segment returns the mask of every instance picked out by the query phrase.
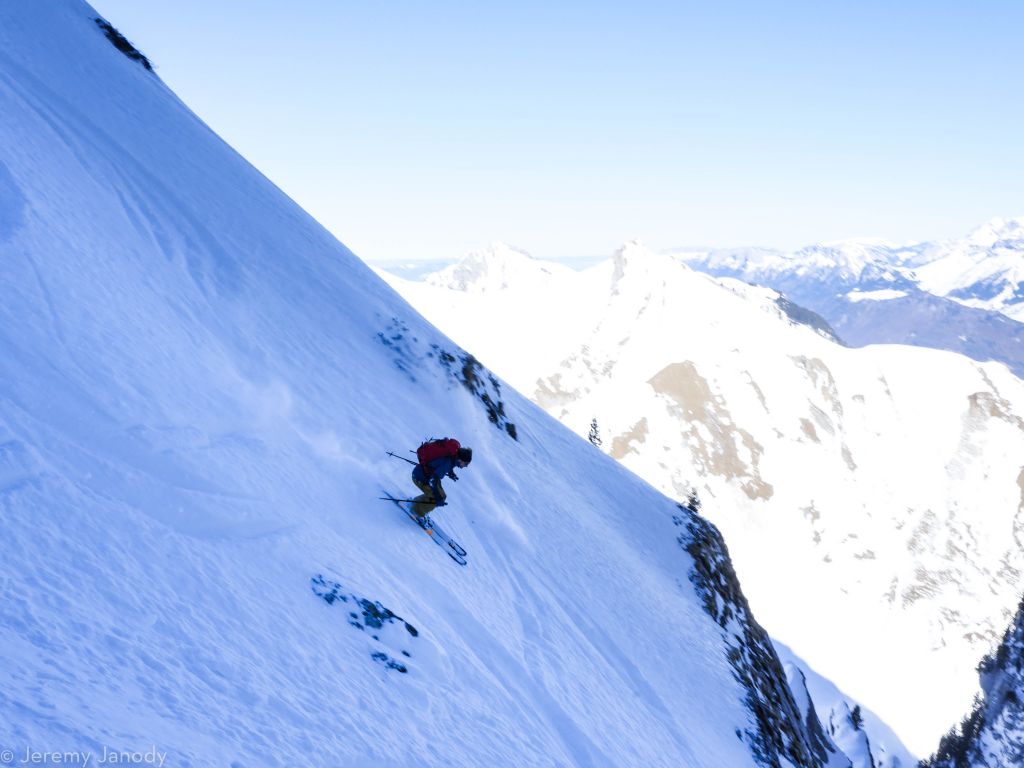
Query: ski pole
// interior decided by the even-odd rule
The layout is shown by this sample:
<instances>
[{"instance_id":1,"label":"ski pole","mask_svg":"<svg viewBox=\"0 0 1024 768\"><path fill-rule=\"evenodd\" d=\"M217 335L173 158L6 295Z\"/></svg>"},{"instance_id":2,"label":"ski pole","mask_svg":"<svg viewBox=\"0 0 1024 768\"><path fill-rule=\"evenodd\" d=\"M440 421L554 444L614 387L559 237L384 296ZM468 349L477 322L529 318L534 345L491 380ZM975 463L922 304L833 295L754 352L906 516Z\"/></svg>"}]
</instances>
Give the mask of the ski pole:
<instances>
[{"instance_id":1,"label":"ski pole","mask_svg":"<svg viewBox=\"0 0 1024 768\"><path fill-rule=\"evenodd\" d=\"M416 503L419 501L416 499L398 499L390 497L378 497L379 499L384 500L388 500L394 502L401 502ZM432 504L435 506L447 506L447 502L424 502L428 504Z\"/></svg>"},{"instance_id":2,"label":"ski pole","mask_svg":"<svg viewBox=\"0 0 1024 768\"><path fill-rule=\"evenodd\" d=\"M414 465L418 465L418 462L413 461L403 456L396 454L392 452L388 451L387 455L400 459Z\"/></svg>"}]
</instances>

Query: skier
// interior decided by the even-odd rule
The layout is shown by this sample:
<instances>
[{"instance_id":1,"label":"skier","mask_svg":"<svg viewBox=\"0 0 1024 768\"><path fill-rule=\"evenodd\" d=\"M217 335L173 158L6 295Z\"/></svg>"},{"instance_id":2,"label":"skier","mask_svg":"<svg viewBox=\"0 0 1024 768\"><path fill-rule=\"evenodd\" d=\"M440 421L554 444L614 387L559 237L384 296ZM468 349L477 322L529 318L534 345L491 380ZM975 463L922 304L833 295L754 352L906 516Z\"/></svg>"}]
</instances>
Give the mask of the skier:
<instances>
[{"instance_id":1,"label":"skier","mask_svg":"<svg viewBox=\"0 0 1024 768\"><path fill-rule=\"evenodd\" d=\"M411 510L418 518L423 519L436 507L446 505L446 494L440 482L445 477L449 477L454 481L459 480L454 471L455 467L464 468L472 461L472 448L462 447L456 439L428 440L416 450L419 462L412 471L412 480L422 494L413 500Z\"/></svg>"}]
</instances>

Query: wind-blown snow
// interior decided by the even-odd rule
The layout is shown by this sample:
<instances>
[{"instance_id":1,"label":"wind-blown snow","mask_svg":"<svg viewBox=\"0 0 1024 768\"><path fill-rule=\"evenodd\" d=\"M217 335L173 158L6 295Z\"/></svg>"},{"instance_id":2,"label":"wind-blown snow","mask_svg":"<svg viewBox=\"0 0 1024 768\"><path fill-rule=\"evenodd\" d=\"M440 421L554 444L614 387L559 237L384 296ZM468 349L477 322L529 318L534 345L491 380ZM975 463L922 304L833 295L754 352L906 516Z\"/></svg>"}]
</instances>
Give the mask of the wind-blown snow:
<instances>
[{"instance_id":1,"label":"wind-blown snow","mask_svg":"<svg viewBox=\"0 0 1024 768\"><path fill-rule=\"evenodd\" d=\"M112 46L79 0L0 5L0 446L0 669L0 745L23 764L42 751L101 757L103 750L159 751L170 765L580 765L751 766L754 722L725 637L691 584L695 567L673 503L477 368L347 250L212 133L151 74ZM439 520L470 552L462 569L380 494L412 492L407 465L384 455L448 433L476 449ZM502 429L488 419L500 405Z\"/></svg>"}]
</instances>

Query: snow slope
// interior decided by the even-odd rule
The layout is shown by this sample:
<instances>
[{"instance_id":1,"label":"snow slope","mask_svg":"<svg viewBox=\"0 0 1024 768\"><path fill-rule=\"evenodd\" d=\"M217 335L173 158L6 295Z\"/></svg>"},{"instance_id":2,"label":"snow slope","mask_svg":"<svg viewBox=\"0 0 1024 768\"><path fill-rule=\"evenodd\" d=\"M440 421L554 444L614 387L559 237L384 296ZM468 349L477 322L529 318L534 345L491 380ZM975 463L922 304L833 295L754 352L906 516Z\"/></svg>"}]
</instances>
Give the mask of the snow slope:
<instances>
[{"instance_id":1,"label":"snow slope","mask_svg":"<svg viewBox=\"0 0 1024 768\"><path fill-rule=\"evenodd\" d=\"M1020 597L1024 559L1024 481L1019 458L1024 452L1024 384L999 364L980 364L951 353L905 346L842 347L828 338L827 329L795 319L774 292L732 280L719 281L633 243L569 283L552 281L553 302L536 286L479 302L477 293L397 280L392 283L431 319L581 436L587 436L596 417L604 451L668 494L684 499L694 487L729 545L744 588L765 628L857 701L874 711L919 755L933 750L942 732L968 708L978 686L973 666L1000 636ZM570 318L572 332L557 331L561 318Z\"/></svg>"},{"instance_id":2,"label":"snow slope","mask_svg":"<svg viewBox=\"0 0 1024 768\"><path fill-rule=\"evenodd\" d=\"M0 629L0 747L11 764L98 761L108 752L162 755L167 765L821 766L827 757L810 748L774 651L746 608L723 546L708 525L581 440L478 366L190 113L153 74L114 48L79 0L0 4ZM476 454L438 519L470 552L463 569L379 495L412 492L407 465L384 454L445 433L459 436Z\"/></svg>"},{"instance_id":3,"label":"snow slope","mask_svg":"<svg viewBox=\"0 0 1024 768\"><path fill-rule=\"evenodd\" d=\"M776 641L775 646L784 664L791 688L799 701L805 695L807 702L806 708L820 718L822 729L852 762L853 768L912 768L917 765L917 760L903 745L899 738L876 715L845 695L830 681L818 674L787 647Z\"/></svg>"}]
</instances>

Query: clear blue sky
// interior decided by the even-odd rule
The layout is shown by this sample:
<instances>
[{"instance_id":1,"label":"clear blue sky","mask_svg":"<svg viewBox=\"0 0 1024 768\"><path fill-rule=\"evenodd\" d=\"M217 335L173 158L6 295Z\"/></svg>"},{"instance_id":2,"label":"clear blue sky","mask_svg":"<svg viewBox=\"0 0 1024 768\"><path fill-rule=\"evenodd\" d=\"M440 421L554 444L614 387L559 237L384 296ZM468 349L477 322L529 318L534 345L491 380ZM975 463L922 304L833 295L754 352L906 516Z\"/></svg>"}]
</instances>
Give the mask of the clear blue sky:
<instances>
[{"instance_id":1,"label":"clear blue sky","mask_svg":"<svg viewBox=\"0 0 1024 768\"><path fill-rule=\"evenodd\" d=\"M860 235L905 240L956 237L993 216L1024 216L1024 2L647 2L408 2L404 0L94 0L93 5L154 61L158 73L200 117L364 259L456 257L499 238L541 257L604 255L637 236L653 247L759 245L787 247Z\"/></svg>"}]
</instances>

